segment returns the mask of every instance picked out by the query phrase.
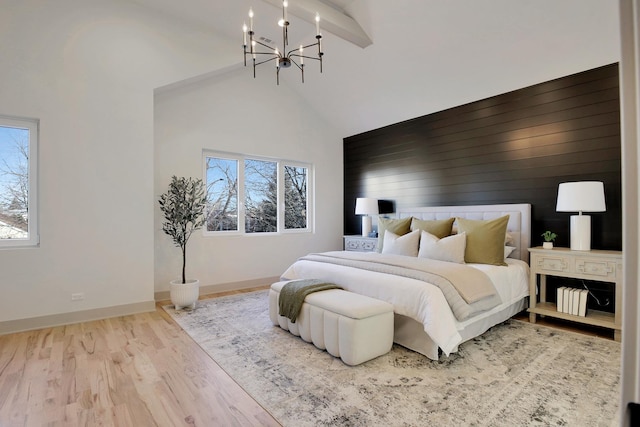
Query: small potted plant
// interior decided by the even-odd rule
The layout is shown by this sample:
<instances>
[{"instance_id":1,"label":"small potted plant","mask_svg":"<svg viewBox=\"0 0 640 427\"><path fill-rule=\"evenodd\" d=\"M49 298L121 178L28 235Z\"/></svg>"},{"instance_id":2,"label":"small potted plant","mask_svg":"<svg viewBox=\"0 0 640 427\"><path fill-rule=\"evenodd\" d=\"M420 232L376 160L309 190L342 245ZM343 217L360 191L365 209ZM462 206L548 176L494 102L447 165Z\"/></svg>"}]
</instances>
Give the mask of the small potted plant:
<instances>
[{"instance_id":1,"label":"small potted plant","mask_svg":"<svg viewBox=\"0 0 640 427\"><path fill-rule=\"evenodd\" d=\"M172 238L174 244L182 250L182 278L170 282L170 290L171 300L176 309L189 306L195 309L195 304L199 296L199 280L186 280L186 245L193 232L202 227L205 221L204 214L206 199L204 184L201 179L197 179L173 176L166 193L161 195L159 201L160 208L164 216L163 231Z\"/></svg>"},{"instance_id":2,"label":"small potted plant","mask_svg":"<svg viewBox=\"0 0 640 427\"><path fill-rule=\"evenodd\" d=\"M552 249L553 247L553 243L555 240L557 236L557 234L551 231L547 230L540 236L544 238L543 247L545 249Z\"/></svg>"}]
</instances>

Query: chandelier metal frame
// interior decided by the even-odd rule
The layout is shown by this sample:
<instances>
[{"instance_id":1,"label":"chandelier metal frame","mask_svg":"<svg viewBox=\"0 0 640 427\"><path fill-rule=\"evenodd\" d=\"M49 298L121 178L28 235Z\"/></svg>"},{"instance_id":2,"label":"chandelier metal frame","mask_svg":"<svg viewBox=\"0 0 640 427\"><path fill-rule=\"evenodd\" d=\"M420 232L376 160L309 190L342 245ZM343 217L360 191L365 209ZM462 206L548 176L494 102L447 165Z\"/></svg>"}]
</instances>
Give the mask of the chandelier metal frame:
<instances>
[{"instance_id":1,"label":"chandelier metal frame","mask_svg":"<svg viewBox=\"0 0 640 427\"><path fill-rule=\"evenodd\" d=\"M304 59L319 61L320 71L322 74L323 68L322 35L320 31L320 18L317 13L315 18L316 26L316 42L308 45L301 45L297 48L286 51L289 44L288 37L288 28L290 24L288 20L287 13L288 1L284 0L282 17L277 24L282 27L282 52L278 49L277 44L275 47L261 41L255 39L256 35L253 29L253 20L254 14L252 9L249 10L250 26L243 24L243 38L244 66L247 67L247 55L252 56L253 68L253 75L256 79L256 66L274 61L276 66L276 77L277 83L279 86L279 74L281 68L290 68L293 63L301 72L302 83L304 83ZM304 50L316 46L318 47L317 57L304 55ZM271 56L267 59L257 62L257 55L266 56ZM267 51L257 51L258 45L269 50ZM299 59L299 63L294 59L295 58Z\"/></svg>"}]
</instances>

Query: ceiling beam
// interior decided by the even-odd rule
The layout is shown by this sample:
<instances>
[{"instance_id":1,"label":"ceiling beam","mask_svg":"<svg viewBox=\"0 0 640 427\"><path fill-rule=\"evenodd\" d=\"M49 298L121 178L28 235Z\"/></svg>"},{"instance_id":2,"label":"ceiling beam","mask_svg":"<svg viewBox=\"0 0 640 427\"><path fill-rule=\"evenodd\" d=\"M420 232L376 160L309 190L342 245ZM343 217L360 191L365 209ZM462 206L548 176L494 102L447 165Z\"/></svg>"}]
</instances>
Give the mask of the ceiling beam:
<instances>
[{"instance_id":1,"label":"ceiling beam","mask_svg":"<svg viewBox=\"0 0 640 427\"><path fill-rule=\"evenodd\" d=\"M317 12L320 16L321 20L320 22L321 28L337 36L362 48L372 45L372 41L369 37L356 21L342 12L333 8L328 5L317 0L295 0L289 2L288 12L306 21L315 25L315 17ZM264 1L277 7L282 9L282 0L264 0Z\"/></svg>"}]
</instances>

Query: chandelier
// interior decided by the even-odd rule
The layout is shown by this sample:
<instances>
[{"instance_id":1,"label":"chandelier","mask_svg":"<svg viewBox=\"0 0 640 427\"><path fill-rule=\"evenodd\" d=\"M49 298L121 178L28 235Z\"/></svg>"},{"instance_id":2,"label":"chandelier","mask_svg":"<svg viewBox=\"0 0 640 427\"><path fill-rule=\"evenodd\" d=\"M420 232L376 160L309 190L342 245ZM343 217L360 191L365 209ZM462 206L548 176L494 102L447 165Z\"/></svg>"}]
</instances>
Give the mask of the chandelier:
<instances>
[{"instance_id":1,"label":"chandelier","mask_svg":"<svg viewBox=\"0 0 640 427\"><path fill-rule=\"evenodd\" d=\"M317 13L315 17L316 29L316 43L303 46L302 44L297 48L287 51L288 45L288 30L289 22L287 16L288 0L283 0L283 7L282 18L278 21L278 25L282 28L282 37L283 39L282 50L261 41L255 39L255 33L253 29L253 20L254 14L252 9L249 10L249 27L244 23L243 29L244 66L247 66L247 55L251 55L253 63L253 71L254 79L256 76L256 66L273 61L275 61L277 85L279 85L279 74L281 68L290 68L293 63L301 72L302 83L304 83L304 58L319 61L320 65L320 71L322 74L322 60L323 56L321 40L322 36L320 32L320 18ZM318 46L317 57L304 55L305 49L312 48ZM265 51L258 51L258 45L267 50ZM257 62L258 55L262 58L268 58ZM249 44L247 44L247 34L248 36ZM265 41L266 39L260 38Z\"/></svg>"}]
</instances>

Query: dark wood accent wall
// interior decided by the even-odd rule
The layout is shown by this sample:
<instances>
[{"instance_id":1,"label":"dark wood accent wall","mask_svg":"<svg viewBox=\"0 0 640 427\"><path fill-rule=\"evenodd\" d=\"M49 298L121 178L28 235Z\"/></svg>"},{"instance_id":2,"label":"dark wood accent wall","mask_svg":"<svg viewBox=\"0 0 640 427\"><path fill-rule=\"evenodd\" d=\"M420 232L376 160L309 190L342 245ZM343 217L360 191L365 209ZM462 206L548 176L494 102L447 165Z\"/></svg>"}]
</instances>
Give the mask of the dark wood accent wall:
<instances>
[{"instance_id":1,"label":"dark wood accent wall","mask_svg":"<svg viewBox=\"0 0 640 427\"><path fill-rule=\"evenodd\" d=\"M349 137L344 139L344 233L360 234L360 220L354 213L356 197L373 197L391 202L396 207L528 203L532 204L532 246L541 244L540 234L548 228L559 235L555 245L569 246L569 213L555 212L558 183L569 181L596 180L604 181L607 212L592 214L592 248L621 250L622 238L620 110L618 67L616 63L536 85Z\"/></svg>"}]
</instances>

